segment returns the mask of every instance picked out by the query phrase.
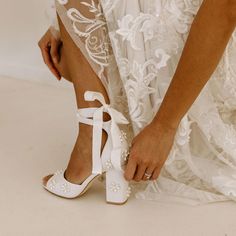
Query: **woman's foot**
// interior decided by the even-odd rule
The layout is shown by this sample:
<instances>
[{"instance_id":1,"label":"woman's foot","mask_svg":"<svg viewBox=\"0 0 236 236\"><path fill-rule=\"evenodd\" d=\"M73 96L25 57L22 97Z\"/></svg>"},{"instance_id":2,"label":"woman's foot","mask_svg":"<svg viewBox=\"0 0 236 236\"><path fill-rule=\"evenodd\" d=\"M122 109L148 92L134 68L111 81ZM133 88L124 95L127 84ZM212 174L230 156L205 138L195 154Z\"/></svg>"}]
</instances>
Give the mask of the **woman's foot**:
<instances>
[{"instance_id":1,"label":"woman's foot","mask_svg":"<svg viewBox=\"0 0 236 236\"><path fill-rule=\"evenodd\" d=\"M93 127L89 125L81 124L80 125L79 130L79 134L76 141L74 148L72 152L71 157L69 162L65 173L65 177L69 182L77 184L81 184L87 177L91 175L92 171L92 131ZM107 135L103 130L102 145L102 149L104 146L106 141ZM49 176L46 176L42 179L44 186L46 185L48 180L50 179L52 175L47 175Z\"/></svg>"}]
</instances>

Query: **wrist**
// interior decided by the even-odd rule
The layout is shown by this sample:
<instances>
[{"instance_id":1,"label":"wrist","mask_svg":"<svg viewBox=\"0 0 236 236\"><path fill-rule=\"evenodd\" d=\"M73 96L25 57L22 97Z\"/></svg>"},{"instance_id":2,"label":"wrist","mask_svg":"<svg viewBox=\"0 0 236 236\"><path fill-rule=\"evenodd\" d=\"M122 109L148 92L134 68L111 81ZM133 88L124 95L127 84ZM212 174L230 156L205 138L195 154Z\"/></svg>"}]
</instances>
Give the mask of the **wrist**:
<instances>
[{"instance_id":1,"label":"wrist","mask_svg":"<svg viewBox=\"0 0 236 236\"><path fill-rule=\"evenodd\" d=\"M160 115L162 114L157 113L152 122L152 123L154 126L161 125L166 128L172 130L176 130L178 127L180 123L181 119L178 119L173 116L167 118L167 117Z\"/></svg>"}]
</instances>

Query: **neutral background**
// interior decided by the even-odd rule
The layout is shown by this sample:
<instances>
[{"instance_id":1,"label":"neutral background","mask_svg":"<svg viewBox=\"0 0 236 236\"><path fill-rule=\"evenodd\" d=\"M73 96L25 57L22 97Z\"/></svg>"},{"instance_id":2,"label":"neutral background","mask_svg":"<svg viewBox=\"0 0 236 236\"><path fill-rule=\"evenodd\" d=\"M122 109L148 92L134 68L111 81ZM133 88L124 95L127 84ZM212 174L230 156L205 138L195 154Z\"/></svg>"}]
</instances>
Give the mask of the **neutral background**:
<instances>
[{"instance_id":1,"label":"neutral background","mask_svg":"<svg viewBox=\"0 0 236 236\"><path fill-rule=\"evenodd\" d=\"M50 24L45 13L50 0L0 0L0 128L0 215L0 236L93 236L196 236L236 236L236 204L232 202L205 205L196 207L158 202L137 200L133 195L125 206L113 206L105 203L105 195L104 186L99 182L83 197L69 201L55 196L45 191L41 185L41 178L46 175L66 166L77 136L76 101L72 87L64 88L66 81L58 82L48 71L42 60L37 43Z\"/></svg>"},{"instance_id":2,"label":"neutral background","mask_svg":"<svg viewBox=\"0 0 236 236\"><path fill-rule=\"evenodd\" d=\"M49 72L43 63L37 43L50 24L50 18L47 16L50 12L50 0L0 0L0 42L0 75L21 79L40 81L44 83L54 84L58 83Z\"/></svg>"}]
</instances>

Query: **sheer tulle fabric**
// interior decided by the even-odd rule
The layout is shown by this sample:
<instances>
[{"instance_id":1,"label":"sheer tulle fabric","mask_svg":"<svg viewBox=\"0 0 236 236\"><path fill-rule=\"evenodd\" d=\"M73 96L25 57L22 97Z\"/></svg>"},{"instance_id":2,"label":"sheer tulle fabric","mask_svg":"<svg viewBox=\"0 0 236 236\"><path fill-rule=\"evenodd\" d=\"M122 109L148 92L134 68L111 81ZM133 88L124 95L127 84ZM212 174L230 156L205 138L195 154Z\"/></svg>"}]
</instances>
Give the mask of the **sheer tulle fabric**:
<instances>
[{"instance_id":1,"label":"sheer tulle fabric","mask_svg":"<svg viewBox=\"0 0 236 236\"><path fill-rule=\"evenodd\" d=\"M103 0L99 1L91 0L78 1L74 0L56 0L55 4L57 13L71 36L103 83L109 95L112 105L122 112L129 119L132 125L123 127L130 141L134 135L138 134L152 119L158 110L170 83L182 51L193 20L203 0L194 1L190 0ZM231 200L236 200L236 72L235 68L236 58L236 33L234 33L229 43L222 59L215 72L181 122L177 131L174 144L158 180L148 182L131 184L135 196L140 199L163 201L175 201L194 204ZM54 17L54 28L57 28L56 22Z\"/></svg>"}]
</instances>

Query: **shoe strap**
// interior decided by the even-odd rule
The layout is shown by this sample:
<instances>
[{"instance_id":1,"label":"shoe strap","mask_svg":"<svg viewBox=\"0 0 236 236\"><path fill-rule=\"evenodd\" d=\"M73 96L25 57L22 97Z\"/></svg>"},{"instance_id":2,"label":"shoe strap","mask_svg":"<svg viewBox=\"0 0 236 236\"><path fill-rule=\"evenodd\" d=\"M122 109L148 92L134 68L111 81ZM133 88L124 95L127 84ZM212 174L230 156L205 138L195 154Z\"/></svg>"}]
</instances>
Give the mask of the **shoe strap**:
<instances>
[{"instance_id":1,"label":"shoe strap","mask_svg":"<svg viewBox=\"0 0 236 236\"><path fill-rule=\"evenodd\" d=\"M80 108L82 109L78 109L77 112L76 117L77 115L77 121L84 124L91 125L92 127L93 123L93 118L94 112L98 109L96 108ZM108 121L103 121L103 129L107 131L109 130L111 121L110 120Z\"/></svg>"},{"instance_id":2,"label":"shoe strap","mask_svg":"<svg viewBox=\"0 0 236 236\"><path fill-rule=\"evenodd\" d=\"M106 104L105 100L102 94L98 92L86 91L83 98L87 101L93 101L98 100L103 106L96 108L88 108L78 109L77 116L79 122L94 126L93 127L92 156L92 174L102 174L101 148L102 140L102 130L105 129L105 130L109 129L108 135L111 135L112 145L111 156L111 160L115 168L122 170L121 161L116 157L121 157L121 153L122 151L120 138L119 133L120 135L120 130L118 124L128 124L129 122L122 113L113 108L112 108L110 104ZM110 115L111 119L110 121L106 122L103 121L103 113L106 112Z\"/></svg>"}]
</instances>

